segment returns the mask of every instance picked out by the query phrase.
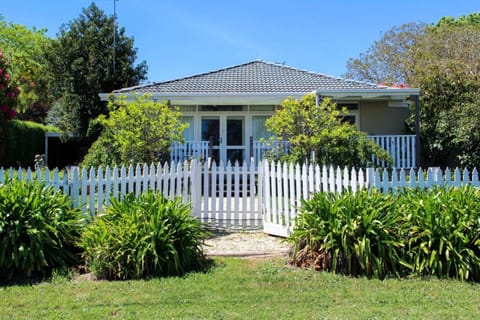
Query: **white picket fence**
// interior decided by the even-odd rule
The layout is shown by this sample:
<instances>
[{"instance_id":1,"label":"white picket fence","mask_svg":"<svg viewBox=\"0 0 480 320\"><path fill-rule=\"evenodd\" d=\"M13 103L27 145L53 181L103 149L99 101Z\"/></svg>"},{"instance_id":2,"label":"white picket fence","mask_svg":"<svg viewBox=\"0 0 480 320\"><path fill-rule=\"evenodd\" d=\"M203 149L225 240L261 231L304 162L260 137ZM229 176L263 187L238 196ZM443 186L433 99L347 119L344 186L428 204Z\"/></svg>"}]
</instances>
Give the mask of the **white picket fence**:
<instances>
[{"instance_id":1,"label":"white picket fence","mask_svg":"<svg viewBox=\"0 0 480 320\"><path fill-rule=\"evenodd\" d=\"M31 180L36 179L70 195L75 205L93 216L109 205L112 198L119 198L128 193L140 194L148 190L156 190L169 198L181 197L185 203L191 203L193 216L214 226L236 229L263 229L267 233L286 237L293 228L298 209L303 199L309 199L315 192L342 192L347 189L356 190L375 187L386 192L391 191L395 192L406 187L415 187L428 188L435 185L456 186L467 185L480 186L479 175L476 169L472 171L456 169L443 171L437 168L431 168L426 170L376 169L357 170L353 168L337 168L314 165L297 165L282 163L270 163L264 160L257 169L255 164L213 164L209 167L208 162L194 161L168 165L143 165L115 168L81 170L74 168L65 171L0 169L0 184L15 176L23 180Z\"/></svg>"},{"instance_id":2,"label":"white picket fence","mask_svg":"<svg viewBox=\"0 0 480 320\"><path fill-rule=\"evenodd\" d=\"M176 163L186 161L184 160L202 159L204 160L208 158L209 141L187 141L183 143L174 142L171 147L170 160L172 163Z\"/></svg>"},{"instance_id":3,"label":"white picket fence","mask_svg":"<svg viewBox=\"0 0 480 320\"><path fill-rule=\"evenodd\" d=\"M412 168L416 167L416 144L415 135L368 135L367 138L372 140L385 150L392 158L392 167L399 169ZM374 156L372 156L372 160L376 166L385 167L386 163L385 162L376 160Z\"/></svg>"},{"instance_id":4,"label":"white picket fence","mask_svg":"<svg viewBox=\"0 0 480 320\"><path fill-rule=\"evenodd\" d=\"M282 236L288 236L292 230L302 200L310 199L315 192L329 192L340 193L349 188L354 192L362 188L377 188L386 193L391 191L396 192L406 187L417 188L429 188L433 186L454 186L471 185L476 187L480 186L477 168L470 171L457 168L453 170L447 169L443 171L437 168L411 170L397 169L389 170L378 168L369 168L365 170L357 170L353 168L338 168L314 165L299 165L275 163L269 163L264 161L261 166L262 196L262 203L264 230L267 233Z\"/></svg>"},{"instance_id":5,"label":"white picket fence","mask_svg":"<svg viewBox=\"0 0 480 320\"><path fill-rule=\"evenodd\" d=\"M181 197L184 203L190 203L192 207L192 215L205 222L214 226L235 229L258 229L262 227L262 219L259 201L257 195L257 170L244 164L211 165L210 169L206 162L194 160L175 164L155 165L141 165L125 167L81 169L75 168L60 172L56 170L51 171L43 169L34 171L20 169L16 170L10 169L6 170L0 169L0 184L4 183L8 178L17 177L22 180L37 180L53 186L55 190L61 190L70 195L73 200L74 206L80 208L93 216L109 206L112 198L119 198L128 193L140 194L149 190L155 190L160 192L167 198Z\"/></svg>"},{"instance_id":6,"label":"white picket fence","mask_svg":"<svg viewBox=\"0 0 480 320\"><path fill-rule=\"evenodd\" d=\"M391 166L394 168L414 168L416 165L416 159L415 154L416 144L415 135L368 135L367 138L372 140L384 149L391 157L393 162ZM173 144L170 156L170 161L175 163L193 159L205 161L208 157L209 151L209 141L186 141L182 144L176 142ZM278 153L283 153L288 154L290 151L290 143L287 141L267 141L269 142L251 140L250 157L257 166L265 158L265 154L272 151ZM376 160L372 155L372 160L375 166L386 167L386 162Z\"/></svg>"},{"instance_id":7,"label":"white picket fence","mask_svg":"<svg viewBox=\"0 0 480 320\"><path fill-rule=\"evenodd\" d=\"M0 185L8 178L16 177L22 180L31 180L35 179L49 185L53 186L55 190L61 190L65 193L70 195L75 206L93 215L101 211L110 204L111 198L119 198L123 195L130 193L138 195L148 190L160 191L164 196L170 198L181 197L185 203L189 202L191 197L190 193L191 177L189 165L185 162L172 165L165 164L165 166L157 165L130 166L114 167L84 169L80 170L76 167L60 172L56 169L52 171L44 169L37 170L33 172L29 169L25 170L21 169L16 170L10 169L6 170L0 169Z\"/></svg>"}]
</instances>

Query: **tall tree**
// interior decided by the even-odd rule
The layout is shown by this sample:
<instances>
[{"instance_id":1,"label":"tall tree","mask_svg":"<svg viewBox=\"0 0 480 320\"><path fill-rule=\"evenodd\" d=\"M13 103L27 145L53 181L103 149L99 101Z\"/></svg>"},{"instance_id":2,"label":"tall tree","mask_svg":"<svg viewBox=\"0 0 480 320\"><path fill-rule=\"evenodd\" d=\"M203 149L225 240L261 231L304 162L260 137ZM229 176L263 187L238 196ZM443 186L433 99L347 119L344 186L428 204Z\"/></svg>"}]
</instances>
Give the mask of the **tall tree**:
<instances>
[{"instance_id":1,"label":"tall tree","mask_svg":"<svg viewBox=\"0 0 480 320\"><path fill-rule=\"evenodd\" d=\"M0 46L4 56L9 60L9 74L12 80L21 90L21 92L17 100L17 107L20 119L33 120L41 123L44 119L52 99L45 79L46 69L45 52L52 40L45 35L46 30L29 29L22 25L11 23L7 23L4 18L0 15Z\"/></svg>"},{"instance_id":2,"label":"tall tree","mask_svg":"<svg viewBox=\"0 0 480 320\"><path fill-rule=\"evenodd\" d=\"M414 77L412 83L415 85L422 83L423 79L427 77L430 72L436 72L437 69L442 69L446 76L450 76L454 79L460 77L467 81L475 81L479 80L480 66L480 52L478 49L480 42L480 24L473 25L463 24L443 24L428 28L426 33L422 39L417 44L416 53L416 65L412 67Z\"/></svg>"},{"instance_id":3,"label":"tall tree","mask_svg":"<svg viewBox=\"0 0 480 320\"><path fill-rule=\"evenodd\" d=\"M444 17L437 24L427 25L408 24L407 26L419 26L405 29L395 27L380 40L374 43L367 52L356 59L350 59L347 65L349 70L348 75L357 79L375 82L405 82L410 86L421 88L420 107L420 130L423 153L422 166L480 166L480 157L476 155L480 152L476 146L480 144L480 119L472 115L480 113L480 53L477 49L480 45L480 12L458 18Z\"/></svg>"},{"instance_id":4,"label":"tall tree","mask_svg":"<svg viewBox=\"0 0 480 320\"><path fill-rule=\"evenodd\" d=\"M353 58L348 60L346 77L373 83L379 83L383 82L390 83L404 83L408 84L412 81L414 66L416 65L415 56L415 52L417 44L423 37L426 29L426 25L421 23L408 23L398 27L394 27L385 33L380 40L376 41L370 46L365 53L361 53L358 58Z\"/></svg>"},{"instance_id":5,"label":"tall tree","mask_svg":"<svg viewBox=\"0 0 480 320\"><path fill-rule=\"evenodd\" d=\"M106 103L101 101L98 94L102 92L109 92L118 88L136 85L146 79L147 67L145 62L135 65L137 50L134 46L134 38L125 36L125 29L116 27L114 16L108 16L93 3L89 7L83 10L80 16L61 28L57 41L53 43L48 55L49 67L49 79L52 86L52 91L58 101L49 115L49 123L59 126L66 134L81 137L86 136L90 120L94 119L101 114L107 114ZM113 66L115 61L115 70Z\"/></svg>"}]
</instances>

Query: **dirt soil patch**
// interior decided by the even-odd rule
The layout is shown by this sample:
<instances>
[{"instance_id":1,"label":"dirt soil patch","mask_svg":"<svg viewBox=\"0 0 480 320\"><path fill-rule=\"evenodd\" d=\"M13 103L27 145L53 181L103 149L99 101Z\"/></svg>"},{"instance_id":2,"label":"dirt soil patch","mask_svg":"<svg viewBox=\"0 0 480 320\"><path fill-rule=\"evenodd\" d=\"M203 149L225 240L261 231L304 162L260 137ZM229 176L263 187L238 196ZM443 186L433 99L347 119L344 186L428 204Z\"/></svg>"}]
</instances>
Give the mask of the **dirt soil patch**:
<instances>
[{"instance_id":1,"label":"dirt soil patch","mask_svg":"<svg viewBox=\"0 0 480 320\"><path fill-rule=\"evenodd\" d=\"M239 232L217 231L214 236L206 240L203 248L206 255L210 257L221 256L244 257L248 258L253 257L288 256L292 251L292 245L286 242L284 238L269 235L259 231L251 232Z\"/></svg>"}]
</instances>

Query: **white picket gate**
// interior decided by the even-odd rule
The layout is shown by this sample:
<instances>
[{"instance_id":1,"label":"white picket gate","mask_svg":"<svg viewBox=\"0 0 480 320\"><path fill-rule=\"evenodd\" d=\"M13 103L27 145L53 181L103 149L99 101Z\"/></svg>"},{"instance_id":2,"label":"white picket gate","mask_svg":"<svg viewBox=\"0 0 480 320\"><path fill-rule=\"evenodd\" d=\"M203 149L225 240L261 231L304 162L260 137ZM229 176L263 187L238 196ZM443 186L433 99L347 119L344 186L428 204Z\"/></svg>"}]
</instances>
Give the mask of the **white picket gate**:
<instances>
[{"instance_id":1,"label":"white picket gate","mask_svg":"<svg viewBox=\"0 0 480 320\"><path fill-rule=\"evenodd\" d=\"M225 164L221 163L218 166L215 162L208 166L208 162L204 163L197 161L192 161L191 165L192 179L191 191L192 213L202 221L214 226L238 229L262 229L261 199L259 198L260 192L258 192L258 172L253 164L248 165L244 162L241 166L238 162L233 166L229 163Z\"/></svg>"},{"instance_id":2,"label":"white picket gate","mask_svg":"<svg viewBox=\"0 0 480 320\"><path fill-rule=\"evenodd\" d=\"M315 165L305 165L281 163L276 163L264 161L261 166L262 176L262 180L264 223L264 229L266 233L282 236L288 236L293 229L295 217L297 216L302 200L310 199L313 194L317 192L341 192L346 189L350 188L355 191L368 186L368 181L367 176L362 169L358 170L345 168L344 169Z\"/></svg>"}]
</instances>

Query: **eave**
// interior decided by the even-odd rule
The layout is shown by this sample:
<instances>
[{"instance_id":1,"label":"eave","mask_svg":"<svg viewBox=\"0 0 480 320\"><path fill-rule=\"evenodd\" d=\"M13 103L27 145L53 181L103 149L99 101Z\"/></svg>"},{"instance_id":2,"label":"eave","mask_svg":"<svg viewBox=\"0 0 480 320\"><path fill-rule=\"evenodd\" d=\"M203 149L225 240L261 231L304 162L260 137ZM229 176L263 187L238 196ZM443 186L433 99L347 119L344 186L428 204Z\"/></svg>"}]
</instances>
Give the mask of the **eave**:
<instances>
[{"instance_id":1,"label":"eave","mask_svg":"<svg viewBox=\"0 0 480 320\"><path fill-rule=\"evenodd\" d=\"M326 97L330 97L334 99L343 99L352 100L356 99L391 100L403 100L412 96L420 95L420 89L414 88L394 88L384 87L386 88L370 89L319 89L314 92L319 96Z\"/></svg>"},{"instance_id":2,"label":"eave","mask_svg":"<svg viewBox=\"0 0 480 320\"><path fill-rule=\"evenodd\" d=\"M300 93L295 93L187 93L161 93L149 94L153 100L160 101L170 101L171 104L176 105L222 105L229 104L240 105L271 104L276 105L281 103L287 97L298 99L308 93ZM143 94L131 93L117 93L113 94L100 94L101 101L108 101L112 95L116 98L124 97L128 101L133 101L138 96Z\"/></svg>"}]
</instances>

